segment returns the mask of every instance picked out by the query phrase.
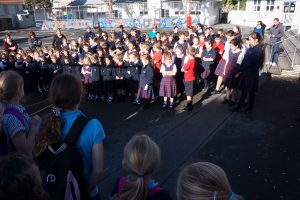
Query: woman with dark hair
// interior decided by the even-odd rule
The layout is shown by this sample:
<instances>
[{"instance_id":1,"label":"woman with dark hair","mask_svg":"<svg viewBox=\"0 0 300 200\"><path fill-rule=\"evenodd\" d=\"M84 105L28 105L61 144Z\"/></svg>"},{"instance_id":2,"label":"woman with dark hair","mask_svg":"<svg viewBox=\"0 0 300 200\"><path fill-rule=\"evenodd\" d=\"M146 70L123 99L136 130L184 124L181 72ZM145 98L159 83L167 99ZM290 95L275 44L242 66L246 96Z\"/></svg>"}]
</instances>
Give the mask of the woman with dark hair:
<instances>
[{"instance_id":1,"label":"woman with dark hair","mask_svg":"<svg viewBox=\"0 0 300 200\"><path fill-rule=\"evenodd\" d=\"M32 31L31 30L28 34L28 41L29 49L33 51L38 47L41 47L42 43L40 39L36 37L36 34Z\"/></svg>"},{"instance_id":2,"label":"woman with dark hair","mask_svg":"<svg viewBox=\"0 0 300 200\"><path fill-rule=\"evenodd\" d=\"M3 51L6 52L7 56L8 55L12 52L16 53L18 48L18 46L16 42L12 40L10 35L8 34L6 34L4 38L4 42L2 46Z\"/></svg>"},{"instance_id":3,"label":"woman with dark hair","mask_svg":"<svg viewBox=\"0 0 300 200\"><path fill-rule=\"evenodd\" d=\"M250 48L247 50L242 63L236 75L236 78L240 77L240 80L238 88L242 91L242 94L239 101L238 105L231 111L236 112L237 112L241 111L241 109L247 97L248 94L249 97L249 102L248 106L245 111L246 112L251 112L253 107L254 101L255 96L254 95L258 88L259 75L259 71L263 65L264 59L264 55L263 50L260 43L261 41L261 37L258 33L254 32L250 34L249 39Z\"/></svg>"}]
</instances>

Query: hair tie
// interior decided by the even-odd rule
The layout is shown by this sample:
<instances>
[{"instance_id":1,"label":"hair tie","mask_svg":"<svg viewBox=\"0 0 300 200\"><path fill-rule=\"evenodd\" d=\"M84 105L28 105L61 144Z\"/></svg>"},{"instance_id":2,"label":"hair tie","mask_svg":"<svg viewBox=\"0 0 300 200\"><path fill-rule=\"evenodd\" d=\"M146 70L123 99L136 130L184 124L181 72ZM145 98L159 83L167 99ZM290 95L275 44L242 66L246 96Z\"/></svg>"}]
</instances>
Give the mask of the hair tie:
<instances>
[{"instance_id":1,"label":"hair tie","mask_svg":"<svg viewBox=\"0 0 300 200\"><path fill-rule=\"evenodd\" d=\"M57 117L60 117L61 115L61 113L62 109L56 106L52 106L52 110L51 108L53 114Z\"/></svg>"}]
</instances>

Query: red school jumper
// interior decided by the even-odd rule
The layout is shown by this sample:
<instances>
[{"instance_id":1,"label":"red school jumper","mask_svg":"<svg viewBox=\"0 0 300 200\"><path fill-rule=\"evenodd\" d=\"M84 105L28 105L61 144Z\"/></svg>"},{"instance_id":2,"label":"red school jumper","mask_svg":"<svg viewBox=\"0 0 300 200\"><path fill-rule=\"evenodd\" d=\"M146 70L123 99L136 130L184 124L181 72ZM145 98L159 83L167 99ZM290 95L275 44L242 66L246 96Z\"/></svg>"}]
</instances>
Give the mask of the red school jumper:
<instances>
[{"instance_id":1,"label":"red school jumper","mask_svg":"<svg viewBox=\"0 0 300 200\"><path fill-rule=\"evenodd\" d=\"M156 51L158 52L154 52L153 59L156 63L154 66L154 72L156 73L160 73L160 69L162 64L162 51Z\"/></svg>"},{"instance_id":2,"label":"red school jumper","mask_svg":"<svg viewBox=\"0 0 300 200\"><path fill-rule=\"evenodd\" d=\"M183 68L186 72L184 74L184 78L185 82L190 82L195 80L195 73L194 68L195 70L195 59L193 58L191 59L189 59L187 63L183 66Z\"/></svg>"}]
</instances>

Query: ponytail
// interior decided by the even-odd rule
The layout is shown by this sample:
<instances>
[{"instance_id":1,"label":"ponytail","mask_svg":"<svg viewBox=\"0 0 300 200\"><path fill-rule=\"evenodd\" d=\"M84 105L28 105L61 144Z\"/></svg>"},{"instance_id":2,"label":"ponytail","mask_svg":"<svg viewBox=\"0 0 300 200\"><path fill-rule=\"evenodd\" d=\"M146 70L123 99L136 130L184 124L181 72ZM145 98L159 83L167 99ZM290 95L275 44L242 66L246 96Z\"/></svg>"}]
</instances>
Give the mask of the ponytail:
<instances>
[{"instance_id":1,"label":"ponytail","mask_svg":"<svg viewBox=\"0 0 300 200\"><path fill-rule=\"evenodd\" d=\"M111 199L112 200L133 200L131 199L140 200L146 200L148 196L148 189L147 185L148 183L148 179L145 178L140 176L135 175L131 175L127 177L127 179L126 183L122 189L119 194L115 194Z\"/></svg>"},{"instance_id":2,"label":"ponytail","mask_svg":"<svg viewBox=\"0 0 300 200\"><path fill-rule=\"evenodd\" d=\"M158 167L160 163L160 150L158 146L149 136L145 135L137 135L130 140L125 147L124 152L124 156L122 164L124 168L132 173L126 177L126 181L123 188L119 188L118 194L115 194L110 200L146 200L148 196L148 184L151 180L151 176ZM122 179L120 179L121 184Z\"/></svg>"},{"instance_id":3,"label":"ponytail","mask_svg":"<svg viewBox=\"0 0 300 200\"><path fill-rule=\"evenodd\" d=\"M41 131L37 136L36 141L36 145L34 149L34 155L37 156L43 152L44 152L48 145L55 144L59 142L61 135L61 130L63 126L62 120L60 116L55 114L52 110L52 112L47 114L46 116L42 118Z\"/></svg>"}]
</instances>

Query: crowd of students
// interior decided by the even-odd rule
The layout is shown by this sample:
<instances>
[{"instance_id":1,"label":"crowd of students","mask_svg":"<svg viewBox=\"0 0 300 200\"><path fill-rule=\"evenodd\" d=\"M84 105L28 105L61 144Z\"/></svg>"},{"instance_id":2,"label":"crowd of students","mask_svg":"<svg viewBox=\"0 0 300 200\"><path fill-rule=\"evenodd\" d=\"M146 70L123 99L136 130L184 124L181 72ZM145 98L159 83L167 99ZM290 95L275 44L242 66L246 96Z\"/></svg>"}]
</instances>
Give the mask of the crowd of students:
<instances>
[{"instance_id":1,"label":"crowd of students","mask_svg":"<svg viewBox=\"0 0 300 200\"><path fill-rule=\"evenodd\" d=\"M106 136L101 124L97 119L88 119L79 109L82 95L92 101L105 100L110 103L115 99L119 102L126 98L135 105L144 101L144 108L149 108L156 95L163 97L162 108L174 109L174 100L186 97L187 103L185 110L192 111L195 86L206 91L213 84L216 88L212 94L220 94L222 83L226 88L226 96L222 104L238 104L232 111L241 111L248 96L248 105L246 110L251 111L254 101L254 94L258 85L259 69L262 65L263 57L260 34L252 32L245 44L242 42L241 31L239 27L227 31L219 30L215 35L212 28L199 24L195 27L189 27L187 32L179 32L176 26L172 34L160 33L155 26L149 34L141 36L139 31L132 29L128 35L122 26L120 31L108 33L100 29L96 35L88 28L83 38L70 41L58 29L53 39L53 47L42 46L42 43L33 32L29 32L29 50L20 49L10 36L6 34L0 66L3 71L0 75L0 99L3 104L3 125L0 140L0 154L5 155L17 152L28 156L29 158L16 154L3 158L0 165L0 199L71 199L99 199L99 191L97 185L102 178L104 154L103 141ZM159 165L160 159L160 149L147 135L133 137L125 147L123 165L129 175L118 179L111 195L111 199L171 199L170 195L157 184L151 177ZM240 199L241 197L233 193L223 170L210 163L198 163L186 167L179 176L177 190L177 199ZM29 117L25 108L19 103L25 93L30 91L48 92L52 106L52 111L41 119L39 116ZM34 164L29 164L27 159L33 158L37 164L40 174ZM240 100L235 99L236 90L242 90ZM23 187L26 181L37 187ZM25 163L22 167L13 167L14 163ZM15 193L15 187L20 188L19 193ZM26 180L19 181L20 177L26 177Z\"/></svg>"},{"instance_id":2,"label":"crowd of students","mask_svg":"<svg viewBox=\"0 0 300 200\"><path fill-rule=\"evenodd\" d=\"M178 32L177 26L172 33L159 32L155 26L148 34L143 35L137 30L132 28L128 34L121 25L119 32L106 32L99 29L96 35L89 27L83 37L70 41L58 29L53 39L52 47L43 45L34 32L29 32L28 44L30 49L19 49L16 43L12 41L10 35L6 35L1 56L0 70L15 70L23 77L26 92L34 91L47 93L51 82L54 77L61 73L72 74L81 79L85 87L87 101L96 101L118 102L127 100L134 104L140 104L144 99L144 108L148 108L151 102L158 96L163 97L163 108L173 109L175 98L182 100L186 96L188 101L185 110L192 110L192 100L196 87L207 91L210 86L216 85L216 89L211 93L216 94L221 92L222 85L226 86L227 94L224 103L239 103L233 96L237 89L244 90L253 96L257 88L258 69L261 65L264 56L259 55L254 64L245 54L251 54L254 46L260 43L262 37L256 31L249 36L254 42L250 38L244 42L242 38L241 29L237 26L225 33L221 28L216 34L212 27L204 27L200 23L195 27L188 27L187 32ZM251 62L251 70L255 71L250 75L245 66ZM261 55L263 50L259 45L258 50ZM248 110L253 109L251 104Z\"/></svg>"}]
</instances>

